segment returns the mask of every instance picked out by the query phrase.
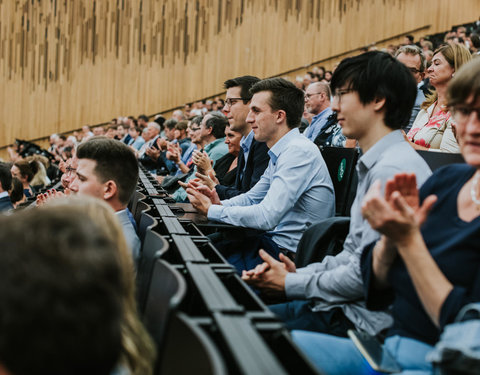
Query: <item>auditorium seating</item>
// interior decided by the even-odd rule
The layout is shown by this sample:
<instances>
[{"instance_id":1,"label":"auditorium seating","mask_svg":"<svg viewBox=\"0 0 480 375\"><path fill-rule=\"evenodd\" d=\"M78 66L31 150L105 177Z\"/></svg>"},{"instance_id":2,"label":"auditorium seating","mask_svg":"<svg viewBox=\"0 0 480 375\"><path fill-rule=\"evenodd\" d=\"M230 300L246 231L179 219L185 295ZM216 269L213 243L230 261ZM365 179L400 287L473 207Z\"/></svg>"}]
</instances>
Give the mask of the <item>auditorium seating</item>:
<instances>
[{"instance_id":1,"label":"auditorium seating","mask_svg":"<svg viewBox=\"0 0 480 375\"><path fill-rule=\"evenodd\" d=\"M173 204L166 193L147 171L141 168L138 189L146 197L137 203L141 226L148 223L142 246L141 259L137 273L139 310L144 313L147 328L160 344L157 372L164 374L216 373L227 374L319 374L292 342L288 332L252 289L246 285L204 234L201 229L190 220L179 217L184 211ZM161 267L169 274L170 286L165 285L159 274ZM174 290L183 290L181 284L185 285L185 293L176 294ZM165 337L165 323L169 326ZM159 311L163 303L166 310ZM164 295L157 297L165 288Z\"/></svg>"},{"instance_id":2,"label":"auditorium seating","mask_svg":"<svg viewBox=\"0 0 480 375\"><path fill-rule=\"evenodd\" d=\"M309 227L304 233L298 245L295 261L296 267L304 267L313 262L321 262L325 256L338 254L342 249L345 238L348 234L350 222L350 217L335 217L326 219Z\"/></svg>"},{"instance_id":3,"label":"auditorium seating","mask_svg":"<svg viewBox=\"0 0 480 375\"><path fill-rule=\"evenodd\" d=\"M429 151L421 150L417 150L417 152L426 162L429 166L433 172L438 169L446 165L454 163L465 163L464 157L460 154Z\"/></svg>"},{"instance_id":4,"label":"auditorium seating","mask_svg":"<svg viewBox=\"0 0 480 375\"><path fill-rule=\"evenodd\" d=\"M327 166L334 187L336 202L336 216L349 216L351 207L356 191L356 172L355 168L360 152L358 148L328 147L322 147L321 152L322 156Z\"/></svg>"}]
</instances>

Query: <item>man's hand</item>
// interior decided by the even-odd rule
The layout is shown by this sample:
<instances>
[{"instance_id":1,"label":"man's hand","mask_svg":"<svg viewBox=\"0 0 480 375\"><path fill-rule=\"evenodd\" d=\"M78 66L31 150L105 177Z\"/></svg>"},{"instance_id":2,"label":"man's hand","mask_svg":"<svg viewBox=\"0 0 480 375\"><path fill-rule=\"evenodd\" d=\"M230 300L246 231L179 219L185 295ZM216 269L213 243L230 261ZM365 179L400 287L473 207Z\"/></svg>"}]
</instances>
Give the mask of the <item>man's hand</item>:
<instances>
[{"instance_id":1,"label":"man's hand","mask_svg":"<svg viewBox=\"0 0 480 375\"><path fill-rule=\"evenodd\" d=\"M211 169L212 169L213 162L209 157L206 152L195 151L192 156L193 161L196 166L197 166L197 170L203 174L209 173L207 172Z\"/></svg>"},{"instance_id":2,"label":"man's hand","mask_svg":"<svg viewBox=\"0 0 480 375\"><path fill-rule=\"evenodd\" d=\"M167 149L169 142L167 142L164 138L160 137L159 137L156 142L156 143L159 148L159 149L164 151L167 150Z\"/></svg>"},{"instance_id":3,"label":"man's hand","mask_svg":"<svg viewBox=\"0 0 480 375\"><path fill-rule=\"evenodd\" d=\"M259 265L255 269L248 271L243 271L242 275L242 279L250 285L251 285L262 290L267 290L279 292L284 292L286 275L290 272L295 272L296 268L294 263L290 259L281 253L279 262L262 249L258 252L260 256L265 262Z\"/></svg>"},{"instance_id":4,"label":"man's hand","mask_svg":"<svg viewBox=\"0 0 480 375\"><path fill-rule=\"evenodd\" d=\"M207 216L208 212L208 210L212 204L210 198L198 191L192 188L188 187L186 190L188 198L193 207L200 213L206 216Z\"/></svg>"},{"instance_id":5,"label":"man's hand","mask_svg":"<svg viewBox=\"0 0 480 375\"><path fill-rule=\"evenodd\" d=\"M166 158L176 163L177 164L179 164L181 160L181 149L178 143L177 144L173 144L169 143L168 148L168 150L166 154Z\"/></svg>"},{"instance_id":6,"label":"man's hand","mask_svg":"<svg viewBox=\"0 0 480 375\"><path fill-rule=\"evenodd\" d=\"M160 155L160 150L159 150L155 148L151 147L147 149L145 153L153 160L155 161L158 160L158 159Z\"/></svg>"},{"instance_id":7,"label":"man's hand","mask_svg":"<svg viewBox=\"0 0 480 375\"><path fill-rule=\"evenodd\" d=\"M216 178L213 170L210 170L208 176L198 172L196 172L195 176L199 179L200 179L202 183L210 189L214 189L217 184L219 184L219 182L217 178Z\"/></svg>"}]
</instances>

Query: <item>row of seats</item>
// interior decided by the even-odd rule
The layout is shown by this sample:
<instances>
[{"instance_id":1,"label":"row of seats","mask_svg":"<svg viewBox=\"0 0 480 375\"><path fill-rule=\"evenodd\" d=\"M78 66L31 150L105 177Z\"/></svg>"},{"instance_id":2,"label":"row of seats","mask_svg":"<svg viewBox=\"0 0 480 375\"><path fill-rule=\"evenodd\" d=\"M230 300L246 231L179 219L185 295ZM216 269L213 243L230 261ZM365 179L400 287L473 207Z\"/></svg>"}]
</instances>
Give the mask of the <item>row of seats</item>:
<instances>
[{"instance_id":1,"label":"row of seats","mask_svg":"<svg viewBox=\"0 0 480 375\"><path fill-rule=\"evenodd\" d=\"M180 218L184 211L175 205L168 195L145 169L141 169L138 189L129 206L137 222L142 248L137 273L138 307L146 326L160 349L156 372L163 374L290 374L296 373L311 374L318 373L293 344L287 330L260 299L241 279L194 222Z\"/></svg>"}]
</instances>

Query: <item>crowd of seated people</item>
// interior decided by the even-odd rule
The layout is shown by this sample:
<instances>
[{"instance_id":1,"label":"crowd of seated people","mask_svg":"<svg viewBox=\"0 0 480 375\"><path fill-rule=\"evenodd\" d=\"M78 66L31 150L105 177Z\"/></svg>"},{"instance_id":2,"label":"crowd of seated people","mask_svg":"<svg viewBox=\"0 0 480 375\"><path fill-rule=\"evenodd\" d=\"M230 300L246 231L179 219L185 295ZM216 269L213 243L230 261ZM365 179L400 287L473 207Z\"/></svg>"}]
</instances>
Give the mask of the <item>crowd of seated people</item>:
<instances>
[{"instance_id":1,"label":"crowd of seated people","mask_svg":"<svg viewBox=\"0 0 480 375\"><path fill-rule=\"evenodd\" d=\"M438 45L422 38L416 45L409 35L402 44L377 52L372 45L367 52L343 60L331 71L317 66L294 83L282 78L234 77L224 81L225 99L198 101L173 112L171 118L142 116L114 118L107 126L84 127L71 136L51 135L48 159L38 155L21 157L17 149L10 149L11 163L0 163L0 210L9 216L0 215L0 236L11 234L11 248L35 248L29 236L22 240L19 234L36 221L43 221L34 231L46 235L58 221L69 236L59 239L73 245L76 237L71 228L90 233L92 243L76 243L80 251L74 258L85 256L88 270L89 246L115 254L113 263L99 265L118 273L115 285L104 286L115 292L104 301L110 315L110 352L106 352L102 370L86 369L83 373L150 374L154 357L154 346L136 315L134 281L141 246L137 225L127 206L137 186L140 164L151 172L177 202L188 202L211 221L244 228L234 232L216 232L209 239L254 290L272 303L268 306L291 331L294 339L319 370L327 374L360 373L367 371L362 356L347 336L350 329L386 338L384 347L397 361L405 373L432 373L432 366L424 359L445 327L467 303L480 301L479 263L480 203L480 64L478 35L460 27L445 36L445 44ZM335 194L333 181L320 149L330 147L359 147L361 154L356 167L356 194L351 208L349 230L340 252L303 267L295 267L298 245L304 232L312 225L335 216ZM467 164L449 166L434 173L416 150L461 153ZM0 366L13 374L25 371L9 358L6 344L0 341ZM41 191L51 183L47 172L51 162L61 170L61 189ZM62 244L53 242L49 250L40 246L38 250L60 255L66 263L74 262L62 250ZM33 210L17 210L27 198L36 198ZM75 363L68 352L58 366ZM7 262L19 262L29 254L23 254ZM98 355L102 348L93 346L91 355Z\"/></svg>"}]
</instances>

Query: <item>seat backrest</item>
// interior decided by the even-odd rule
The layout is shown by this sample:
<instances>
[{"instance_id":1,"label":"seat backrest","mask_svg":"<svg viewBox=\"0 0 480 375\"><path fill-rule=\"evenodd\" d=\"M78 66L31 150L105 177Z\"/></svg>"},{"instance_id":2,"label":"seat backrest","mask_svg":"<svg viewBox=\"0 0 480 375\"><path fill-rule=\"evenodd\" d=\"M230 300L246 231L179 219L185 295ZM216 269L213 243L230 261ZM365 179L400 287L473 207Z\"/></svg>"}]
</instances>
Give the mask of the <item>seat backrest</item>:
<instances>
[{"instance_id":1,"label":"seat backrest","mask_svg":"<svg viewBox=\"0 0 480 375\"><path fill-rule=\"evenodd\" d=\"M131 198L128 204L128 207L131 213L135 216L136 211L138 202L146 198L146 196L137 190L135 190L135 191L131 197Z\"/></svg>"},{"instance_id":2,"label":"seat backrest","mask_svg":"<svg viewBox=\"0 0 480 375\"><path fill-rule=\"evenodd\" d=\"M140 219L137 232L143 247L144 242L147 229L150 228L150 229L154 227L158 224L157 220L145 212L143 212L140 217Z\"/></svg>"},{"instance_id":3,"label":"seat backrest","mask_svg":"<svg viewBox=\"0 0 480 375\"><path fill-rule=\"evenodd\" d=\"M135 212L133 215L138 228L139 226L142 213L146 213L150 211L152 209L151 208L148 204L143 201L139 201L137 204L137 207Z\"/></svg>"},{"instance_id":4,"label":"seat backrest","mask_svg":"<svg viewBox=\"0 0 480 375\"><path fill-rule=\"evenodd\" d=\"M171 314L175 311L185 296L187 289L187 285L182 275L168 263L160 259L156 259L153 268L152 275L148 289L147 300L145 304L145 311L143 319L146 327L156 344L158 348L162 348L165 338L165 334Z\"/></svg>"},{"instance_id":5,"label":"seat backrest","mask_svg":"<svg viewBox=\"0 0 480 375\"><path fill-rule=\"evenodd\" d=\"M356 189L356 183L354 182L355 168L359 155L359 150L355 148L329 147L325 147L321 149L322 156L327 166L334 187L336 204L336 216L348 216L352 202L352 189Z\"/></svg>"},{"instance_id":6,"label":"seat backrest","mask_svg":"<svg viewBox=\"0 0 480 375\"><path fill-rule=\"evenodd\" d=\"M321 262L326 255L337 255L343 248L343 242L349 231L350 217L333 217L324 220L309 227L304 233L298 245L295 260L296 268L304 267L314 262Z\"/></svg>"},{"instance_id":7,"label":"seat backrest","mask_svg":"<svg viewBox=\"0 0 480 375\"><path fill-rule=\"evenodd\" d=\"M168 250L169 246L168 241L162 236L150 228L147 228L142 246L141 256L138 263L136 278L137 290L137 297L138 307L140 314L144 314L147 296L155 262L162 254Z\"/></svg>"},{"instance_id":8,"label":"seat backrest","mask_svg":"<svg viewBox=\"0 0 480 375\"><path fill-rule=\"evenodd\" d=\"M228 373L220 352L208 335L190 318L183 313L177 312L170 320L168 331L160 361L156 374L169 375L188 375L192 374L203 375L222 375Z\"/></svg>"},{"instance_id":9,"label":"seat backrest","mask_svg":"<svg viewBox=\"0 0 480 375\"><path fill-rule=\"evenodd\" d=\"M426 162L432 171L433 172L441 167L449 164L458 163L466 163L462 155L457 153L451 153L439 152L423 150L417 150L417 152Z\"/></svg>"},{"instance_id":10,"label":"seat backrest","mask_svg":"<svg viewBox=\"0 0 480 375\"><path fill-rule=\"evenodd\" d=\"M183 299L186 293L186 284L185 280L181 274L169 264L157 258L154 263L153 270L149 285L144 314L144 322L147 329L156 343L158 348L161 348L163 344L165 331L172 312L174 312Z\"/></svg>"}]
</instances>

